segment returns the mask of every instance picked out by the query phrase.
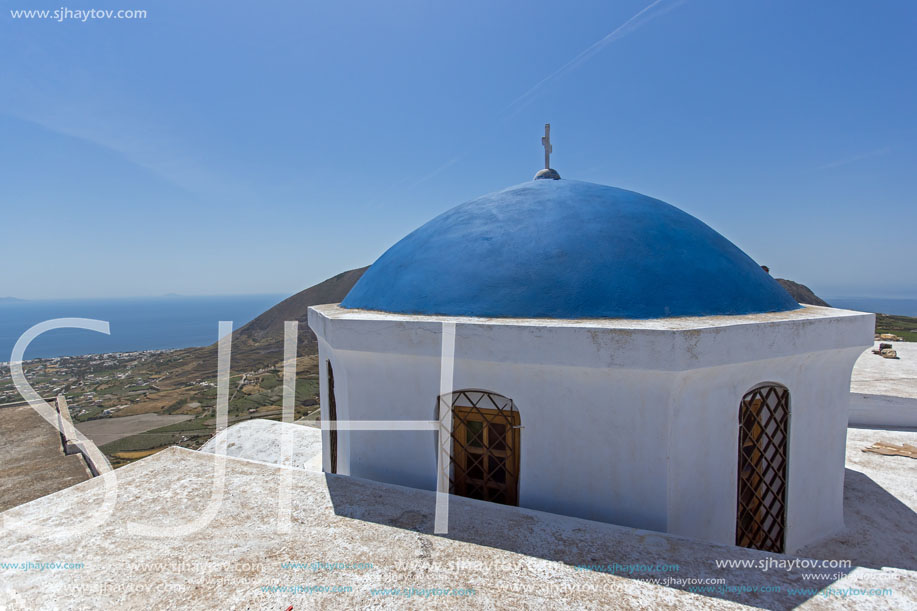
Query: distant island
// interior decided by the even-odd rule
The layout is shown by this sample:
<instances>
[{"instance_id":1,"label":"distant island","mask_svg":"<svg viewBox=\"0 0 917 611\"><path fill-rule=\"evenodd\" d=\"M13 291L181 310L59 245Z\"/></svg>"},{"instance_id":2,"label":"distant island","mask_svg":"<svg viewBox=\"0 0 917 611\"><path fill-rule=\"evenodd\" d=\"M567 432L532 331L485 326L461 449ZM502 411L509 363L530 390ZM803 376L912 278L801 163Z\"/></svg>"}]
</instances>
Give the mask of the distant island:
<instances>
[{"instance_id":1,"label":"distant island","mask_svg":"<svg viewBox=\"0 0 917 611\"><path fill-rule=\"evenodd\" d=\"M0 297L0 304L5 303L15 303L24 302L25 300L13 297Z\"/></svg>"}]
</instances>

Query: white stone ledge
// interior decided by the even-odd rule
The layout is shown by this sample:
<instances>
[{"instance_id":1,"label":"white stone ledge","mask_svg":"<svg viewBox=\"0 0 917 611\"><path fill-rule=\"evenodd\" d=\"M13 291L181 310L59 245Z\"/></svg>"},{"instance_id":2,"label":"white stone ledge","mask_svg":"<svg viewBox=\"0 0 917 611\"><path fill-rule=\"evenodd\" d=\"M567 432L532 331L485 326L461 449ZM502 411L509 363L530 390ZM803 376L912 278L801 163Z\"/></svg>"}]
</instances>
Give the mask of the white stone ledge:
<instances>
[{"instance_id":1,"label":"white stone ledge","mask_svg":"<svg viewBox=\"0 0 917 611\"><path fill-rule=\"evenodd\" d=\"M850 403L849 426L862 427L917 428L917 399L884 395L877 395L858 393L851 393Z\"/></svg>"},{"instance_id":2,"label":"white stone ledge","mask_svg":"<svg viewBox=\"0 0 917 611\"><path fill-rule=\"evenodd\" d=\"M611 368L680 371L789 356L850 349L843 358L854 357L873 342L874 314L811 306L788 312L733 316L687 317L643 320L619 319L511 319L409 315L342 308L335 304L315 306L309 309L309 326L335 350L395 354L438 358L440 354L442 325L447 322L456 324L456 358L502 363L535 364L592 368Z\"/></svg>"}]
</instances>

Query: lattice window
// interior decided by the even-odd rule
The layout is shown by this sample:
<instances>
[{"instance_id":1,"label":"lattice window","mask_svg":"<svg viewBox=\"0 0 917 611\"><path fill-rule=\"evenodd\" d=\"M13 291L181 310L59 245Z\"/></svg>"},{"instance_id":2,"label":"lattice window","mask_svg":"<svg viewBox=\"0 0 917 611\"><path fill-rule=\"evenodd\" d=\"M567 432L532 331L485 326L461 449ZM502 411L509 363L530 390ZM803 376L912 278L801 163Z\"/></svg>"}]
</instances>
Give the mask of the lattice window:
<instances>
[{"instance_id":1,"label":"lattice window","mask_svg":"<svg viewBox=\"0 0 917 611\"><path fill-rule=\"evenodd\" d=\"M328 412L329 422L332 426L329 433L330 473L337 473L337 452L338 433L335 427L337 420L336 403L334 385L334 380L333 369L330 360L326 361L327 373L328 399Z\"/></svg>"},{"instance_id":2,"label":"lattice window","mask_svg":"<svg viewBox=\"0 0 917 611\"><path fill-rule=\"evenodd\" d=\"M765 385L749 391L742 399L739 418L739 441L736 545L767 551L782 553L784 549L789 409L789 392L785 387L777 385Z\"/></svg>"},{"instance_id":3,"label":"lattice window","mask_svg":"<svg viewBox=\"0 0 917 611\"><path fill-rule=\"evenodd\" d=\"M450 492L457 495L510 505L518 504L519 455L520 441L520 417L511 399L486 391L464 390L451 394L451 409L452 421L451 440L442 440L449 445L450 464L449 475ZM446 398L441 398L441 408Z\"/></svg>"}]
</instances>

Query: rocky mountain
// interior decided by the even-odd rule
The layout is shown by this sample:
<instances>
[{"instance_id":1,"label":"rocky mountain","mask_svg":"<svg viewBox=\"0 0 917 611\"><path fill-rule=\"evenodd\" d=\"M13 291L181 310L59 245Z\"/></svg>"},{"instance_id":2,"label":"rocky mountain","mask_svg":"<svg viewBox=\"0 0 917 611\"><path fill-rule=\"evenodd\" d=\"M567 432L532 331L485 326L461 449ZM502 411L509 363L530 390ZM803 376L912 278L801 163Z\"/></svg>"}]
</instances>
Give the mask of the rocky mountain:
<instances>
[{"instance_id":1,"label":"rocky mountain","mask_svg":"<svg viewBox=\"0 0 917 611\"><path fill-rule=\"evenodd\" d=\"M813 305L826 307L830 307L828 303L816 296L813 291L806 286L787 279L776 278L776 280L798 303L803 304Z\"/></svg>"},{"instance_id":2,"label":"rocky mountain","mask_svg":"<svg viewBox=\"0 0 917 611\"><path fill-rule=\"evenodd\" d=\"M291 296L263 313L238 330L234 334L234 352L237 343L242 346L257 346L273 352L278 350L282 351L284 327L284 321L299 320L299 355L308 354L316 352L316 337L308 327L307 316L309 306L332 303L340 303L368 267L364 267L344 272Z\"/></svg>"}]
</instances>

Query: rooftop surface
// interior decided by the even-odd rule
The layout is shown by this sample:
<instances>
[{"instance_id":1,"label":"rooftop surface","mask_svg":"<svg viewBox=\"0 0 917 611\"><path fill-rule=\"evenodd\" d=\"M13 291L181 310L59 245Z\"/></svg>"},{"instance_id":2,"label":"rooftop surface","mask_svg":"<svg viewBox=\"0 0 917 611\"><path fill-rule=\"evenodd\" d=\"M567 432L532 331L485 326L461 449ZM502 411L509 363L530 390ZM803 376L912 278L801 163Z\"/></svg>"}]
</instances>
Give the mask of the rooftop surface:
<instances>
[{"instance_id":1,"label":"rooftop surface","mask_svg":"<svg viewBox=\"0 0 917 611\"><path fill-rule=\"evenodd\" d=\"M33 608L76 607L90 599L97 607L122 609L189 608L286 609L290 604L324 608L407 607L535 608L562 605L579 608L735 608L745 605L769 609L885 609L917 606L917 499L913 484L917 461L907 458L863 454L862 447L881 440L917 443L917 432L850 430L845 498L848 532L802 551L805 558L854 561L851 568L791 569L768 564L796 559L521 509L451 496L449 535L433 535L434 493L350 478L173 448L117 470L119 500L110 519L86 533L68 536L61 529L93 519L104 493L102 477L2 513L3 520L25 520L41 529L35 534L6 529L0 535L5 562L77 562L83 568L57 571L1 570L0 596L27 602ZM180 536L151 537L157 527L177 527L206 513L215 464L225 463L225 490L213 519L202 528ZM278 522L279 489L290 480L290 523ZM752 568L717 567L717 561L747 561ZM693 586L710 589L704 595L688 591Z\"/></svg>"},{"instance_id":2,"label":"rooftop surface","mask_svg":"<svg viewBox=\"0 0 917 611\"><path fill-rule=\"evenodd\" d=\"M917 428L917 343L896 341L892 343L898 355L898 359L888 359L872 353L872 349L866 350L857 360L852 373L849 423L853 426L889 426ZM878 348L879 342L874 347Z\"/></svg>"},{"instance_id":3,"label":"rooftop surface","mask_svg":"<svg viewBox=\"0 0 917 611\"><path fill-rule=\"evenodd\" d=\"M91 475L81 455L65 455L58 431L28 404L0 408L0 511L13 507L89 479Z\"/></svg>"},{"instance_id":4,"label":"rooftop surface","mask_svg":"<svg viewBox=\"0 0 917 611\"><path fill-rule=\"evenodd\" d=\"M880 395L917 399L917 342L888 342L884 341L880 343L891 343L898 354L899 359L887 359L872 353L872 349L865 351L855 364L851 382L851 391L857 393ZM880 342L876 342L874 348L877 350Z\"/></svg>"},{"instance_id":5,"label":"rooftop surface","mask_svg":"<svg viewBox=\"0 0 917 611\"><path fill-rule=\"evenodd\" d=\"M322 472L322 444L321 429L303 424L289 424L272 420L254 419L241 422L229 427L212 438L201 447L199 451L212 454L220 453L221 443L225 444L223 454L230 457L247 459L247 460ZM284 454L284 432L289 434L289 452Z\"/></svg>"},{"instance_id":6,"label":"rooftop surface","mask_svg":"<svg viewBox=\"0 0 917 611\"><path fill-rule=\"evenodd\" d=\"M534 180L461 204L423 225L390 248L367 270L342 302L343 307L406 313L490 317L593 318L645 318L757 313L790 310L800 307L785 290L738 247L698 219L662 201L634 192L593 183L564 180Z\"/></svg>"}]
</instances>

